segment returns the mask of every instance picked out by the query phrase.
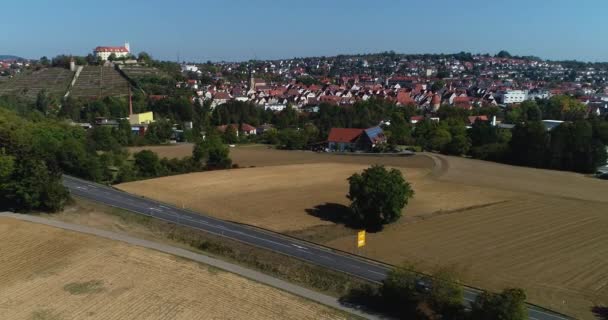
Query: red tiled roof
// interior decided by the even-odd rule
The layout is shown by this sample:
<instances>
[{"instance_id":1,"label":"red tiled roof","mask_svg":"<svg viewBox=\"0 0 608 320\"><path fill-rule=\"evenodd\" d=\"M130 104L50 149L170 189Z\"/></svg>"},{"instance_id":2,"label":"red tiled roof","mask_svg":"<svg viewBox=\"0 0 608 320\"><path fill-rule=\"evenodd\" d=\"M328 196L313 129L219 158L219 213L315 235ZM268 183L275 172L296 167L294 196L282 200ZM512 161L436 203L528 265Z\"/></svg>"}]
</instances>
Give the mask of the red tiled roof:
<instances>
[{"instance_id":1,"label":"red tiled roof","mask_svg":"<svg viewBox=\"0 0 608 320\"><path fill-rule=\"evenodd\" d=\"M478 116L469 116L468 118L469 122L471 125L475 123L477 120L482 121L487 121L489 120L487 116L485 115L482 115Z\"/></svg>"},{"instance_id":2,"label":"red tiled roof","mask_svg":"<svg viewBox=\"0 0 608 320\"><path fill-rule=\"evenodd\" d=\"M411 97L409 92L400 91L397 95L397 101L402 105L414 104L415 102Z\"/></svg>"},{"instance_id":3,"label":"red tiled roof","mask_svg":"<svg viewBox=\"0 0 608 320\"><path fill-rule=\"evenodd\" d=\"M455 97L453 100L453 102L454 104L459 103L468 103L470 102L470 98L468 97Z\"/></svg>"},{"instance_id":4,"label":"red tiled roof","mask_svg":"<svg viewBox=\"0 0 608 320\"><path fill-rule=\"evenodd\" d=\"M152 100L159 101L157 100L161 100L167 98L167 96L165 95L149 95L148 97Z\"/></svg>"},{"instance_id":5,"label":"red tiled roof","mask_svg":"<svg viewBox=\"0 0 608 320\"><path fill-rule=\"evenodd\" d=\"M307 88L311 91L316 91L320 90L320 87L314 84L313 84Z\"/></svg>"},{"instance_id":6,"label":"red tiled roof","mask_svg":"<svg viewBox=\"0 0 608 320\"><path fill-rule=\"evenodd\" d=\"M365 129L349 128L332 128L329 133L328 140L330 142L353 142L363 133Z\"/></svg>"},{"instance_id":7,"label":"red tiled roof","mask_svg":"<svg viewBox=\"0 0 608 320\"><path fill-rule=\"evenodd\" d=\"M441 97L439 95L435 94L432 99L431 103L434 105L437 105L441 103Z\"/></svg>"},{"instance_id":8,"label":"red tiled roof","mask_svg":"<svg viewBox=\"0 0 608 320\"><path fill-rule=\"evenodd\" d=\"M424 120L424 116L423 116L417 115L419 116L414 116L410 117L410 121L420 121Z\"/></svg>"},{"instance_id":9,"label":"red tiled roof","mask_svg":"<svg viewBox=\"0 0 608 320\"><path fill-rule=\"evenodd\" d=\"M217 92L213 95L213 99L220 100L228 100L230 99L230 95L226 92Z\"/></svg>"},{"instance_id":10,"label":"red tiled roof","mask_svg":"<svg viewBox=\"0 0 608 320\"><path fill-rule=\"evenodd\" d=\"M252 131L257 130L256 128L248 124L244 123L241 126L241 130L244 131L248 132Z\"/></svg>"},{"instance_id":11,"label":"red tiled roof","mask_svg":"<svg viewBox=\"0 0 608 320\"><path fill-rule=\"evenodd\" d=\"M249 132L256 130L258 130L256 128L246 123L243 123L241 126L241 130L239 130L239 124L235 124L223 125L217 127L218 131L223 132L225 132L226 128L229 126L235 129L236 131Z\"/></svg>"}]
</instances>

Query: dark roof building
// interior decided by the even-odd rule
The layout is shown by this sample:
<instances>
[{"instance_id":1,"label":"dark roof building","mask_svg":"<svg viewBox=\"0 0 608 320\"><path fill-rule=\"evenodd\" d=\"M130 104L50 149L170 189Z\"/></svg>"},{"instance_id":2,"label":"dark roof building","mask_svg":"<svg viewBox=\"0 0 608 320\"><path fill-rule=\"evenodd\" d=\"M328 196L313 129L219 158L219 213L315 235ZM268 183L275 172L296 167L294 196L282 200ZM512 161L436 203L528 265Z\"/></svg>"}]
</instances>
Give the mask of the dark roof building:
<instances>
[{"instance_id":1,"label":"dark roof building","mask_svg":"<svg viewBox=\"0 0 608 320\"><path fill-rule=\"evenodd\" d=\"M377 126L366 129L352 128L331 128L328 138L328 147L330 150L342 152L349 151L370 151L377 145L386 142L386 137L380 127Z\"/></svg>"},{"instance_id":2,"label":"dark roof building","mask_svg":"<svg viewBox=\"0 0 608 320\"><path fill-rule=\"evenodd\" d=\"M329 133L328 140L329 142L344 143L352 143L356 141L360 136L363 133L364 129L350 128L332 128Z\"/></svg>"}]
</instances>

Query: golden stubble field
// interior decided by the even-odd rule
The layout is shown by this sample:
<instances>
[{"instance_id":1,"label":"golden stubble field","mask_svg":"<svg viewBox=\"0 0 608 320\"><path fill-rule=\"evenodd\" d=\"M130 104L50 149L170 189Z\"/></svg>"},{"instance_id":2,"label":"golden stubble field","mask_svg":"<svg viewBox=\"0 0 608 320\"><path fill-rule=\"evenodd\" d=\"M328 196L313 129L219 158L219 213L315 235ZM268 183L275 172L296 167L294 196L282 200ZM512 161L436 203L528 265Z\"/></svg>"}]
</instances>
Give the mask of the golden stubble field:
<instances>
[{"instance_id":1,"label":"golden stubble field","mask_svg":"<svg viewBox=\"0 0 608 320\"><path fill-rule=\"evenodd\" d=\"M405 158L355 157L271 150L255 146L230 149L233 159L242 166L257 166L253 168L200 173L149 180L119 185L121 189L169 202L226 219L250 224L300 237L351 252L354 246L354 231L310 214L310 209L327 203L349 205L345 195L348 190L347 177L375 162L400 169L414 188L416 195L404 212L405 217L381 232L368 235L368 245L357 253L393 264L412 263L425 272L444 265L454 266L466 284L496 290L511 286L525 287L530 301L581 318L593 318L591 307L608 303L608 202L606 182L579 174L508 166L495 163L431 154ZM186 150L187 146L159 147L156 151L170 157L179 148Z\"/></svg>"},{"instance_id":2,"label":"golden stubble field","mask_svg":"<svg viewBox=\"0 0 608 320\"><path fill-rule=\"evenodd\" d=\"M9 218L0 218L0 319L66 320L71 319L339 319L343 317L325 307L250 280L197 263L155 251L101 238Z\"/></svg>"}]
</instances>

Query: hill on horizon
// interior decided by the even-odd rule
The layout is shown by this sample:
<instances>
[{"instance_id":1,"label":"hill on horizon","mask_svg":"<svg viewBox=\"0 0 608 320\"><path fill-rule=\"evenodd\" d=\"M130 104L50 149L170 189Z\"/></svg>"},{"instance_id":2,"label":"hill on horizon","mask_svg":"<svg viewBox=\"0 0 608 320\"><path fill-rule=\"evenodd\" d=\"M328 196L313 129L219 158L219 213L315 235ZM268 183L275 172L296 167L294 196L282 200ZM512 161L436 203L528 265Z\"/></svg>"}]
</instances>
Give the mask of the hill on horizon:
<instances>
[{"instance_id":1,"label":"hill on horizon","mask_svg":"<svg viewBox=\"0 0 608 320\"><path fill-rule=\"evenodd\" d=\"M0 60L26 60L23 58L18 56L12 55L0 55Z\"/></svg>"}]
</instances>

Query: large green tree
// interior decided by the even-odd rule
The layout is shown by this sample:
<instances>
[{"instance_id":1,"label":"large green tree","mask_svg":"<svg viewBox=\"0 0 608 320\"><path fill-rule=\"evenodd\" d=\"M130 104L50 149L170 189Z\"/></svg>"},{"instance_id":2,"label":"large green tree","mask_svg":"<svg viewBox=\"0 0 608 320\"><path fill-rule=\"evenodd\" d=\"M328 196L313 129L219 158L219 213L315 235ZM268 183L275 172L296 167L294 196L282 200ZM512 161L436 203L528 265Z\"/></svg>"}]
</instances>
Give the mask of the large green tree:
<instances>
[{"instance_id":1,"label":"large green tree","mask_svg":"<svg viewBox=\"0 0 608 320\"><path fill-rule=\"evenodd\" d=\"M471 306L471 320L492 320L496 319L505 320L523 320L527 319L527 309L525 305L526 293L521 289L506 289L499 293L484 292L478 295L476 299Z\"/></svg>"},{"instance_id":2,"label":"large green tree","mask_svg":"<svg viewBox=\"0 0 608 320\"><path fill-rule=\"evenodd\" d=\"M430 283L430 287L427 298L427 302L437 313L449 316L461 311L463 307L464 297L464 290L462 285L460 284L453 271L448 268L442 268L433 273L433 276L428 280Z\"/></svg>"},{"instance_id":3,"label":"large green tree","mask_svg":"<svg viewBox=\"0 0 608 320\"><path fill-rule=\"evenodd\" d=\"M545 167L545 160L547 148L548 135L544 125L538 121L534 121L517 124L512 131L512 137L510 143L511 161L516 164L520 165L536 167Z\"/></svg>"},{"instance_id":4,"label":"large green tree","mask_svg":"<svg viewBox=\"0 0 608 320\"><path fill-rule=\"evenodd\" d=\"M469 137L467 134L467 130L464 123L458 119L449 119L447 123L448 123L448 129L451 138L449 142L444 145L440 151L446 154L457 155L463 155L467 154L471 146L471 142Z\"/></svg>"},{"instance_id":5,"label":"large green tree","mask_svg":"<svg viewBox=\"0 0 608 320\"><path fill-rule=\"evenodd\" d=\"M388 273L386 278L382 282L380 289L380 297L385 310L404 319L415 317L417 306L421 299L421 292L417 289L418 284L423 278L418 274L411 271L413 269L409 266L392 268Z\"/></svg>"},{"instance_id":6,"label":"large green tree","mask_svg":"<svg viewBox=\"0 0 608 320\"><path fill-rule=\"evenodd\" d=\"M238 142L238 135L237 130L234 126L230 125L227 125L224 132L222 137L225 143L229 144L233 144Z\"/></svg>"},{"instance_id":7,"label":"large green tree","mask_svg":"<svg viewBox=\"0 0 608 320\"><path fill-rule=\"evenodd\" d=\"M200 139L196 143L193 149L192 161L194 162L197 167L211 169L221 169L230 168L232 164L232 160L230 159L228 146L223 143L220 135L213 131L210 131L204 139Z\"/></svg>"},{"instance_id":8,"label":"large green tree","mask_svg":"<svg viewBox=\"0 0 608 320\"><path fill-rule=\"evenodd\" d=\"M146 132L145 137L150 143L157 144L166 142L170 139L173 132L172 123L168 120L161 119L157 121L150 124Z\"/></svg>"},{"instance_id":9,"label":"large green tree","mask_svg":"<svg viewBox=\"0 0 608 320\"><path fill-rule=\"evenodd\" d=\"M403 177L402 173L396 169L387 170L384 166L376 165L364 170L361 174L357 173L348 178L350 185L348 197L351 201L352 221L368 229L375 230L381 229L382 225L396 221L401 217L403 209L414 194L410 185Z\"/></svg>"},{"instance_id":10,"label":"large green tree","mask_svg":"<svg viewBox=\"0 0 608 320\"><path fill-rule=\"evenodd\" d=\"M160 176L164 174L163 166L161 165L159 157L153 152L149 150L143 150L134 154L134 164L137 171L138 176L145 178L151 178Z\"/></svg>"},{"instance_id":11,"label":"large green tree","mask_svg":"<svg viewBox=\"0 0 608 320\"><path fill-rule=\"evenodd\" d=\"M595 172L596 168L606 163L606 150L598 131L594 131L592 124L587 121L577 121L575 122L565 122L553 129L550 134L550 143L548 147L547 166L555 169L575 171L585 173Z\"/></svg>"}]
</instances>

